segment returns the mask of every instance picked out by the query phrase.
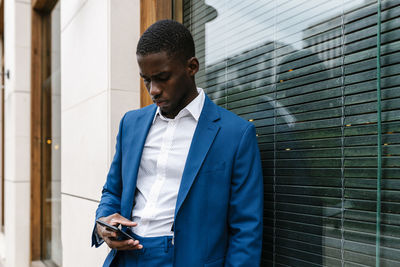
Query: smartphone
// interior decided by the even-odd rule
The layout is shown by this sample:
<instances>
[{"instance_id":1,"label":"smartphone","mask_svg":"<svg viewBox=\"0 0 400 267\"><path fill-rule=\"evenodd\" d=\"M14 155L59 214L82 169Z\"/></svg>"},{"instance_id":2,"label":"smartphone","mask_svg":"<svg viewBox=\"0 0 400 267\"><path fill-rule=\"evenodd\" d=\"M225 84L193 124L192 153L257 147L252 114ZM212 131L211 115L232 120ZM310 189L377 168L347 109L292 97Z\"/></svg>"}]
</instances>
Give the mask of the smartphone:
<instances>
[{"instance_id":1,"label":"smartphone","mask_svg":"<svg viewBox=\"0 0 400 267\"><path fill-rule=\"evenodd\" d=\"M133 237L124 231L115 226L109 224L102 221L98 219L97 221L96 219L96 223L100 224L102 226L106 227L108 230L116 232L118 235L119 240L124 240L131 239L136 240Z\"/></svg>"}]
</instances>

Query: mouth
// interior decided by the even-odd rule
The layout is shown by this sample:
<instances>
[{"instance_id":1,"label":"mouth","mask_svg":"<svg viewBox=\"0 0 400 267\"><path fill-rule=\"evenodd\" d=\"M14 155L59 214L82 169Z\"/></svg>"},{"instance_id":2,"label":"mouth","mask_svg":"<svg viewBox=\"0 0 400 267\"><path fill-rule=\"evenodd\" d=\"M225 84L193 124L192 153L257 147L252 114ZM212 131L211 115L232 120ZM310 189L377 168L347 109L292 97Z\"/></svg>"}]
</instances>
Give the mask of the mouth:
<instances>
[{"instance_id":1,"label":"mouth","mask_svg":"<svg viewBox=\"0 0 400 267\"><path fill-rule=\"evenodd\" d=\"M153 101L158 107L162 107L165 106L167 102L164 100L155 100Z\"/></svg>"}]
</instances>

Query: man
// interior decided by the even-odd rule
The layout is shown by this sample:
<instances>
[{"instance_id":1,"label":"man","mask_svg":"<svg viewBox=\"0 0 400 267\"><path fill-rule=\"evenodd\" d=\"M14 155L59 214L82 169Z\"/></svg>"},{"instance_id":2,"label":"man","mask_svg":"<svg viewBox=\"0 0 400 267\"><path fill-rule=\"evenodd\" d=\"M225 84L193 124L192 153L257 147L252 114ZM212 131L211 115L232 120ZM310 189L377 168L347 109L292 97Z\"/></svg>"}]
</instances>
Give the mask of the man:
<instances>
[{"instance_id":1,"label":"man","mask_svg":"<svg viewBox=\"0 0 400 267\"><path fill-rule=\"evenodd\" d=\"M96 213L96 218L112 225L119 225L136 239L118 240L115 233L100 225L95 226L92 238L93 245L99 246L104 241L112 249L103 266L168 266L185 267L208 266L259 266L260 261L262 237L263 186L260 159L254 126L230 112L215 105L195 83L195 75L199 68L199 63L196 57L193 39L189 31L180 23L168 20L161 20L149 27L139 40L137 48L137 58L141 75L154 104L125 114L120 123L115 155L102 192L102 198Z\"/></svg>"}]
</instances>

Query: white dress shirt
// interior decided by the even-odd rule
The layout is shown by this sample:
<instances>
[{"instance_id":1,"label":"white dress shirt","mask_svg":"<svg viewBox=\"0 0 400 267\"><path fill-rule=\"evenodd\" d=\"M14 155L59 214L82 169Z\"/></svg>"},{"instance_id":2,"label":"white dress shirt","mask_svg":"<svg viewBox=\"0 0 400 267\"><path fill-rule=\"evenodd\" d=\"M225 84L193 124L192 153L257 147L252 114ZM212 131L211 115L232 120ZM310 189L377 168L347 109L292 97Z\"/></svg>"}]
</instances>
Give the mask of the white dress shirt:
<instances>
[{"instance_id":1,"label":"white dress shirt","mask_svg":"<svg viewBox=\"0 0 400 267\"><path fill-rule=\"evenodd\" d=\"M202 89L198 88L199 95L183 109L178 114L174 119L168 119L162 115L158 107L151 127L145 142L138 173L135 195L135 203L132 213L132 220L138 223L137 227L132 227L132 231L139 236L146 237L173 235L171 228L173 224L177 197L185 164L194 133L204 104L205 96Z\"/></svg>"}]
</instances>

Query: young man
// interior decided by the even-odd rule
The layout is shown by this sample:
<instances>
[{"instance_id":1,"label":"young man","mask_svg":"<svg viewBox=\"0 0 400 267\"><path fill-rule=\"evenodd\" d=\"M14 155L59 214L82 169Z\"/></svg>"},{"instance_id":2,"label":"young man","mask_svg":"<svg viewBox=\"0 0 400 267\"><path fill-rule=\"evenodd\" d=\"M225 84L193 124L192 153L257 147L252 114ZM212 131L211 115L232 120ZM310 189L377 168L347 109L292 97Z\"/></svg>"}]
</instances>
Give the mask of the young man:
<instances>
[{"instance_id":1,"label":"young man","mask_svg":"<svg viewBox=\"0 0 400 267\"><path fill-rule=\"evenodd\" d=\"M263 186L260 159L254 126L230 112L215 105L195 83L195 75L199 68L199 63L196 57L193 39L190 33L182 24L168 20L161 20L149 27L139 40L137 48L137 57L141 75L154 104L144 108L126 113L120 124L115 155L102 192L102 197L95 217L112 225L120 225L136 239L118 240L115 233L100 225L95 226L92 238L93 245L98 246L104 241L112 249L103 266L173 266L180 267L213 266L259 266L262 242Z\"/></svg>"}]
</instances>

